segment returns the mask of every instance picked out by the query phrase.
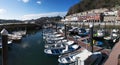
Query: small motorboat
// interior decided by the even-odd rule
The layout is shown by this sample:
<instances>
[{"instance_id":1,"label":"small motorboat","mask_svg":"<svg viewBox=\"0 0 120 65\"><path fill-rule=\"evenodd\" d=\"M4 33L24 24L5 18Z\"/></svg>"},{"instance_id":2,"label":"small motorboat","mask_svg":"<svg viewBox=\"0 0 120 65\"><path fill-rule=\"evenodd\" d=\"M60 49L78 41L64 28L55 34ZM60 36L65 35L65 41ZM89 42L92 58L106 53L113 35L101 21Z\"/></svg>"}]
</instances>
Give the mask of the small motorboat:
<instances>
[{"instance_id":1,"label":"small motorboat","mask_svg":"<svg viewBox=\"0 0 120 65\"><path fill-rule=\"evenodd\" d=\"M51 44L55 44L53 43L61 42L59 41L64 39L64 37L60 36L62 37L52 38L46 38L46 43Z\"/></svg>"},{"instance_id":2,"label":"small motorboat","mask_svg":"<svg viewBox=\"0 0 120 65\"><path fill-rule=\"evenodd\" d=\"M96 36L99 37L104 37L105 35L105 34L104 30L97 30Z\"/></svg>"},{"instance_id":3,"label":"small motorboat","mask_svg":"<svg viewBox=\"0 0 120 65\"><path fill-rule=\"evenodd\" d=\"M61 47L65 48L65 44L61 43L58 43L54 44L45 44L45 48L49 49L54 48L63 48Z\"/></svg>"},{"instance_id":4,"label":"small motorboat","mask_svg":"<svg viewBox=\"0 0 120 65\"><path fill-rule=\"evenodd\" d=\"M18 41L16 40L21 40L22 38L22 36L12 34L8 34L8 39Z\"/></svg>"},{"instance_id":5,"label":"small motorboat","mask_svg":"<svg viewBox=\"0 0 120 65\"><path fill-rule=\"evenodd\" d=\"M62 54L62 50L64 50L64 48L55 48L57 49L53 48L55 49L44 49L44 52L47 54L54 55L58 55Z\"/></svg>"},{"instance_id":6,"label":"small motorboat","mask_svg":"<svg viewBox=\"0 0 120 65\"><path fill-rule=\"evenodd\" d=\"M114 38L120 37L119 36L119 30L117 29L113 29L111 32L111 37Z\"/></svg>"},{"instance_id":7,"label":"small motorboat","mask_svg":"<svg viewBox=\"0 0 120 65\"><path fill-rule=\"evenodd\" d=\"M78 29L80 28L76 27L71 27L73 28L69 30L71 36L72 35L78 35Z\"/></svg>"},{"instance_id":8,"label":"small motorboat","mask_svg":"<svg viewBox=\"0 0 120 65\"><path fill-rule=\"evenodd\" d=\"M97 30L96 34L94 34L93 39L96 40L103 40L105 36L105 31L103 30Z\"/></svg>"},{"instance_id":9,"label":"small motorboat","mask_svg":"<svg viewBox=\"0 0 120 65\"><path fill-rule=\"evenodd\" d=\"M87 32L85 28L80 28L78 34L79 36L84 37L89 35L89 34L88 30Z\"/></svg>"},{"instance_id":10,"label":"small motorboat","mask_svg":"<svg viewBox=\"0 0 120 65\"><path fill-rule=\"evenodd\" d=\"M43 39L50 38L54 38L62 36L62 34L58 34L46 33L47 34L43 34Z\"/></svg>"},{"instance_id":11,"label":"small motorboat","mask_svg":"<svg viewBox=\"0 0 120 65\"><path fill-rule=\"evenodd\" d=\"M58 62L63 64L75 62L79 59L82 61L85 61L88 57L92 55L92 53L85 49L81 49L83 50L79 50L71 53L60 55L58 59Z\"/></svg>"},{"instance_id":12,"label":"small motorboat","mask_svg":"<svg viewBox=\"0 0 120 65\"><path fill-rule=\"evenodd\" d=\"M8 40L8 44L9 46L12 42L12 40ZM2 39L0 42L0 48L2 48Z\"/></svg>"},{"instance_id":13,"label":"small motorboat","mask_svg":"<svg viewBox=\"0 0 120 65\"><path fill-rule=\"evenodd\" d=\"M26 30L24 31L17 31L11 32L15 35L23 36L26 35Z\"/></svg>"},{"instance_id":14,"label":"small motorboat","mask_svg":"<svg viewBox=\"0 0 120 65\"><path fill-rule=\"evenodd\" d=\"M44 49L44 52L47 54L54 55L58 55L67 53L72 52L82 47L78 46L80 45L74 44L72 45L68 46L70 45L65 45L64 47L60 45L62 47L56 47L58 48L54 47L46 49Z\"/></svg>"},{"instance_id":15,"label":"small motorboat","mask_svg":"<svg viewBox=\"0 0 120 65\"><path fill-rule=\"evenodd\" d=\"M64 43L67 45L71 45L75 43L74 41L68 40L68 41Z\"/></svg>"}]
</instances>

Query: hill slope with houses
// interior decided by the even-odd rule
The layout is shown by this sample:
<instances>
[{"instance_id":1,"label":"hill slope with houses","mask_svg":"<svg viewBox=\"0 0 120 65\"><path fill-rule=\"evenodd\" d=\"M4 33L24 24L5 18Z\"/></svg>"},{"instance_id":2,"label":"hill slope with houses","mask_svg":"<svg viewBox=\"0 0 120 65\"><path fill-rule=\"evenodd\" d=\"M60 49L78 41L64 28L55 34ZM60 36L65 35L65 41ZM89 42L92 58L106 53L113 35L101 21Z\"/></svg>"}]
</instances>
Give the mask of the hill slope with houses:
<instances>
[{"instance_id":1,"label":"hill slope with houses","mask_svg":"<svg viewBox=\"0 0 120 65\"><path fill-rule=\"evenodd\" d=\"M94 9L105 8L109 8L107 9L118 6L120 5L120 0L80 0L79 3L76 4L71 7L70 8L67 14L67 15L71 15L72 14L81 12Z\"/></svg>"},{"instance_id":2,"label":"hill slope with houses","mask_svg":"<svg viewBox=\"0 0 120 65\"><path fill-rule=\"evenodd\" d=\"M120 21L120 3L119 5L120 1L120 0L83 0L81 1L70 8L64 20L63 18L62 21L91 21L102 22L106 21L107 22Z\"/></svg>"}]
</instances>

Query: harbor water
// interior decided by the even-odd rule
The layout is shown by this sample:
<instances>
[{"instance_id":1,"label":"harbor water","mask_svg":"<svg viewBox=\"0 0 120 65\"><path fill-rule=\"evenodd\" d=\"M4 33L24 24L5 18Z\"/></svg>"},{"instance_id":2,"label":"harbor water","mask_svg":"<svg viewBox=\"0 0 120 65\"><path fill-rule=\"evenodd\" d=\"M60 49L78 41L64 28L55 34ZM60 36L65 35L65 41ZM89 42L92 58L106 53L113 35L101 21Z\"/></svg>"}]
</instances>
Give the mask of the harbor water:
<instances>
[{"instance_id":1,"label":"harbor water","mask_svg":"<svg viewBox=\"0 0 120 65\"><path fill-rule=\"evenodd\" d=\"M69 64L59 64L58 60L58 56L54 56L48 55L44 53L44 47L45 41L43 39L43 34L42 36L43 30L27 30L27 34L24 36L23 36L22 40L18 42L13 42L10 46L9 44L8 51L8 65L77 65L77 62ZM1 50L3 49L0 49L0 65L2 65L2 55ZM105 44L104 45L103 44L104 48L109 48L109 46L111 50L111 47L109 45ZM50 28L48 29L44 29L44 32L47 32L52 29ZM109 31L113 29L114 28L109 29L105 28L108 32ZM64 26L62 25L57 25L60 26ZM96 30L95 27L94 30ZM102 41L104 42L103 39Z\"/></svg>"},{"instance_id":2,"label":"harbor water","mask_svg":"<svg viewBox=\"0 0 120 65\"><path fill-rule=\"evenodd\" d=\"M58 65L58 60L57 62L58 57L52 56L50 56L44 53L44 42L42 36L42 30L35 30L31 31L28 31L26 36L23 37L21 41L22 42L15 42L9 46L8 53L8 65ZM0 61L0 65L2 65L2 55L0 52L0 59L1 57Z\"/></svg>"}]
</instances>

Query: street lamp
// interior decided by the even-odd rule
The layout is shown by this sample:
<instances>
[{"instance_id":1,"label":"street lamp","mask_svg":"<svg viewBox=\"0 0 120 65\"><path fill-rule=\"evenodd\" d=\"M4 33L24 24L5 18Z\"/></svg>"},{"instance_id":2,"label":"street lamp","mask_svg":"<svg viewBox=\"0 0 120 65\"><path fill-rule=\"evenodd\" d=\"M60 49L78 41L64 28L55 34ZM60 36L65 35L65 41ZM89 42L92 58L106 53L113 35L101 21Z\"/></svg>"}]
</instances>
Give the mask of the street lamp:
<instances>
[{"instance_id":1,"label":"street lamp","mask_svg":"<svg viewBox=\"0 0 120 65\"><path fill-rule=\"evenodd\" d=\"M5 29L4 28L1 32L2 38L2 65L7 65L7 51L8 47L7 49L8 36L8 31Z\"/></svg>"},{"instance_id":2,"label":"street lamp","mask_svg":"<svg viewBox=\"0 0 120 65\"><path fill-rule=\"evenodd\" d=\"M93 52L93 24L91 24L89 25L90 31L90 42L91 48L91 52Z\"/></svg>"}]
</instances>

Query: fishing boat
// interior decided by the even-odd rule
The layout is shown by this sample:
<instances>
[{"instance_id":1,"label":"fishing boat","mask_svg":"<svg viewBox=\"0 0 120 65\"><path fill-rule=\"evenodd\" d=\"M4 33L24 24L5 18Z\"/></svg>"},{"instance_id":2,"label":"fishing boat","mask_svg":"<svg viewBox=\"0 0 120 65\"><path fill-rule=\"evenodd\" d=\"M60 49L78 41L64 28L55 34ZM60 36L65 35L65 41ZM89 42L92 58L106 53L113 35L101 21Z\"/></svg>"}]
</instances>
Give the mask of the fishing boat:
<instances>
[{"instance_id":1,"label":"fishing boat","mask_svg":"<svg viewBox=\"0 0 120 65\"><path fill-rule=\"evenodd\" d=\"M117 29L113 29L111 32L111 37L114 38L120 37L119 36L119 30Z\"/></svg>"},{"instance_id":2,"label":"fishing boat","mask_svg":"<svg viewBox=\"0 0 120 65\"><path fill-rule=\"evenodd\" d=\"M97 46L102 47L104 43L101 41L96 41L94 44Z\"/></svg>"},{"instance_id":3,"label":"fishing boat","mask_svg":"<svg viewBox=\"0 0 120 65\"><path fill-rule=\"evenodd\" d=\"M103 30L97 30L96 34L94 34L93 39L98 40L103 40L105 35L105 31Z\"/></svg>"},{"instance_id":4,"label":"fishing boat","mask_svg":"<svg viewBox=\"0 0 120 65\"><path fill-rule=\"evenodd\" d=\"M70 35L78 35L78 27L74 27L72 26L70 30L69 28Z\"/></svg>"},{"instance_id":5,"label":"fishing boat","mask_svg":"<svg viewBox=\"0 0 120 65\"><path fill-rule=\"evenodd\" d=\"M113 29L111 32L110 36L106 37L104 37L104 39L114 44L115 43L119 41L119 30L117 29Z\"/></svg>"},{"instance_id":6,"label":"fishing boat","mask_svg":"<svg viewBox=\"0 0 120 65\"><path fill-rule=\"evenodd\" d=\"M56 42L52 44L47 44L49 43L45 44L45 48L49 48L60 47L64 46L65 44L62 43L66 42L68 41L64 39L62 40L56 41Z\"/></svg>"},{"instance_id":7,"label":"fishing boat","mask_svg":"<svg viewBox=\"0 0 120 65\"><path fill-rule=\"evenodd\" d=\"M80 28L78 32L78 35L82 37L88 36L89 32L85 30L87 29L84 28Z\"/></svg>"},{"instance_id":8,"label":"fishing boat","mask_svg":"<svg viewBox=\"0 0 120 65\"><path fill-rule=\"evenodd\" d=\"M71 29L70 27L69 32L74 31L72 30L79 28L77 27L71 26Z\"/></svg>"},{"instance_id":9,"label":"fishing boat","mask_svg":"<svg viewBox=\"0 0 120 65\"><path fill-rule=\"evenodd\" d=\"M88 36L89 32L89 30L84 28L72 27L73 28L69 30L70 34L73 35L78 35L82 37Z\"/></svg>"},{"instance_id":10,"label":"fishing boat","mask_svg":"<svg viewBox=\"0 0 120 65\"><path fill-rule=\"evenodd\" d=\"M92 55L93 54L86 49L82 49L84 48L80 49L76 51L70 53L64 54L59 56L58 61L60 63L65 64L75 62L79 59L78 58L82 61L85 61L88 57Z\"/></svg>"},{"instance_id":11,"label":"fishing boat","mask_svg":"<svg viewBox=\"0 0 120 65\"><path fill-rule=\"evenodd\" d=\"M51 44L57 43L56 42L61 40L65 38L62 36L61 37L57 37L49 38L46 39L46 43Z\"/></svg>"},{"instance_id":12,"label":"fishing boat","mask_svg":"<svg viewBox=\"0 0 120 65\"><path fill-rule=\"evenodd\" d=\"M52 33L43 33L43 39L56 37L62 36L62 34L59 34L56 32Z\"/></svg>"},{"instance_id":13,"label":"fishing boat","mask_svg":"<svg viewBox=\"0 0 120 65\"><path fill-rule=\"evenodd\" d=\"M64 43L68 41L65 39L62 40L57 41L53 44L45 44L45 48L49 48L60 47L64 47L66 45L62 43Z\"/></svg>"},{"instance_id":14,"label":"fishing boat","mask_svg":"<svg viewBox=\"0 0 120 65\"><path fill-rule=\"evenodd\" d=\"M97 35L95 36L100 37L104 37L105 33L104 30L97 30Z\"/></svg>"},{"instance_id":15,"label":"fishing boat","mask_svg":"<svg viewBox=\"0 0 120 65\"><path fill-rule=\"evenodd\" d=\"M60 45L62 47L56 47L58 48L54 47L46 49L44 49L44 51L46 54L53 55L58 55L66 53L72 52L82 47L78 46L80 45L75 44L71 45L70 46L68 45L62 46Z\"/></svg>"}]
</instances>

